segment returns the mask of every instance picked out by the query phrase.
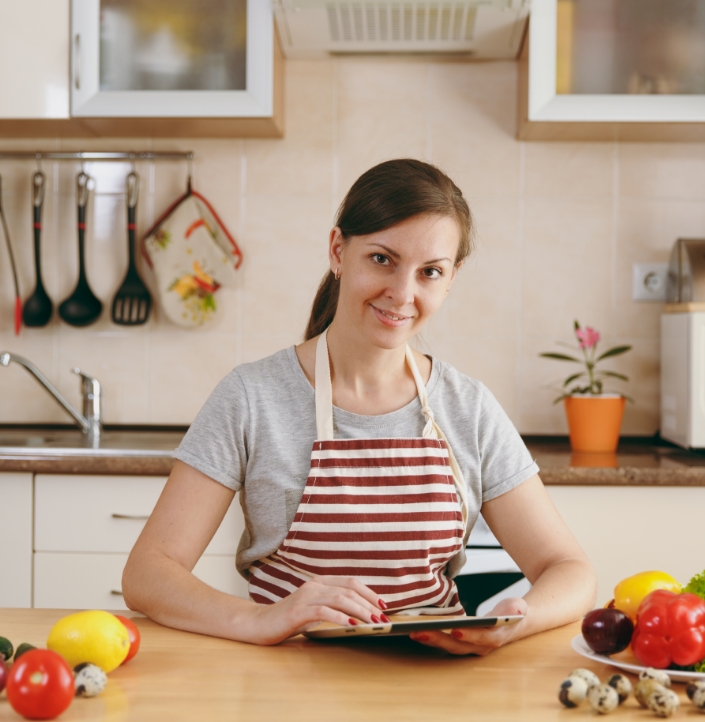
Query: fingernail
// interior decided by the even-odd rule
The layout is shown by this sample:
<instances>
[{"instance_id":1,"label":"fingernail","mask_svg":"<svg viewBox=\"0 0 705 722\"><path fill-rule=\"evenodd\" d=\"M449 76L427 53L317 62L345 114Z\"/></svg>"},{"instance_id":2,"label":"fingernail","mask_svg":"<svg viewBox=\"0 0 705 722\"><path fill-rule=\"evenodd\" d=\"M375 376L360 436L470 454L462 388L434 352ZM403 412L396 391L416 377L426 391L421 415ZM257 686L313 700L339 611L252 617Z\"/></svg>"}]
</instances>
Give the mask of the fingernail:
<instances>
[{"instance_id":1,"label":"fingernail","mask_svg":"<svg viewBox=\"0 0 705 722\"><path fill-rule=\"evenodd\" d=\"M384 600L380 598L378 601L378 605L380 608L380 609L384 610L388 609L388 606Z\"/></svg>"},{"instance_id":2,"label":"fingernail","mask_svg":"<svg viewBox=\"0 0 705 722\"><path fill-rule=\"evenodd\" d=\"M386 622L387 623L391 623L391 621L385 614L381 614L380 616L382 621Z\"/></svg>"},{"instance_id":3,"label":"fingernail","mask_svg":"<svg viewBox=\"0 0 705 722\"><path fill-rule=\"evenodd\" d=\"M457 629L453 629L452 631L451 629L451 636L452 636L457 639L462 639L463 635L461 630Z\"/></svg>"},{"instance_id":4,"label":"fingernail","mask_svg":"<svg viewBox=\"0 0 705 722\"><path fill-rule=\"evenodd\" d=\"M380 623L380 620L375 614L371 615L371 621L374 623Z\"/></svg>"},{"instance_id":5,"label":"fingernail","mask_svg":"<svg viewBox=\"0 0 705 722\"><path fill-rule=\"evenodd\" d=\"M348 621L350 625L356 626L358 623L355 619L351 618L349 618Z\"/></svg>"},{"instance_id":6,"label":"fingernail","mask_svg":"<svg viewBox=\"0 0 705 722\"><path fill-rule=\"evenodd\" d=\"M429 636L425 634L419 634L414 637L415 641L425 642L430 640Z\"/></svg>"}]
</instances>

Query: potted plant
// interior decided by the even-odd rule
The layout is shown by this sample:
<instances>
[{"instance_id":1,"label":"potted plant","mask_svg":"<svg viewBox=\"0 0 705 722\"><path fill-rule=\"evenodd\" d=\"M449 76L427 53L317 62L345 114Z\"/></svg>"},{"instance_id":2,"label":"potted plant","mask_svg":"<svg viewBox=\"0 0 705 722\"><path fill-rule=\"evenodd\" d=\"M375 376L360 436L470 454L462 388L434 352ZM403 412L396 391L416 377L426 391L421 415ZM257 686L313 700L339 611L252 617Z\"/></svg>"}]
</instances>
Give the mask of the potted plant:
<instances>
[{"instance_id":1,"label":"potted plant","mask_svg":"<svg viewBox=\"0 0 705 722\"><path fill-rule=\"evenodd\" d=\"M563 399L569 430L571 448L575 451L586 452L614 452L617 447L626 398L622 393L604 391L603 382L607 379L629 380L625 375L610 370L596 369L597 364L605 359L620 355L632 349L630 345L616 346L597 356L597 346L600 339L600 333L590 326L583 329L576 319L574 323L574 331L582 357L553 352L541 353L542 357L584 365L584 369L567 377L562 385L563 392L555 399L554 404Z\"/></svg>"}]
</instances>

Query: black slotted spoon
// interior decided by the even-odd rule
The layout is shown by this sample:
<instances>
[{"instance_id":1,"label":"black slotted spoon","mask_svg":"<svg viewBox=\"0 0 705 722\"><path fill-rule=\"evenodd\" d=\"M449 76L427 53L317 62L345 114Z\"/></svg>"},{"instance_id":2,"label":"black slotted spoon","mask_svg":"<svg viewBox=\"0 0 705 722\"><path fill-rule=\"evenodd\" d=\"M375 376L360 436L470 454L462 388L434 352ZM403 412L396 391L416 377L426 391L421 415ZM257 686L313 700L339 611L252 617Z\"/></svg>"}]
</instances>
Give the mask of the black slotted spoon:
<instances>
[{"instance_id":1,"label":"black slotted spoon","mask_svg":"<svg viewBox=\"0 0 705 722\"><path fill-rule=\"evenodd\" d=\"M45 327L51 318L53 310L53 304L44 287L41 272L41 253L40 246L42 210L45 186L45 175L39 171L34 174L32 181L33 191L33 219L34 251L36 278L36 284L33 293L26 301L23 308L23 324L28 327Z\"/></svg>"},{"instance_id":2,"label":"black slotted spoon","mask_svg":"<svg viewBox=\"0 0 705 722\"><path fill-rule=\"evenodd\" d=\"M77 284L71 295L60 304L58 311L60 316L65 322L78 327L86 326L96 321L102 312L102 303L93 293L87 281L85 270L85 228L86 208L88 197L88 175L81 171L77 177L77 188L78 204L77 208L78 222L79 262L79 276Z\"/></svg>"},{"instance_id":3,"label":"black slotted spoon","mask_svg":"<svg viewBox=\"0 0 705 722\"><path fill-rule=\"evenodd\" d=\"M139 178L134 171L127 176L128 246L129 259L127 272L122 284L115 296L112 306L112 319L114 323L122 325L140 325L146 323L151 307L151 297L137 270L135 254L135 228L136 208L139 190Z\"/></svg>"}]
</instances>

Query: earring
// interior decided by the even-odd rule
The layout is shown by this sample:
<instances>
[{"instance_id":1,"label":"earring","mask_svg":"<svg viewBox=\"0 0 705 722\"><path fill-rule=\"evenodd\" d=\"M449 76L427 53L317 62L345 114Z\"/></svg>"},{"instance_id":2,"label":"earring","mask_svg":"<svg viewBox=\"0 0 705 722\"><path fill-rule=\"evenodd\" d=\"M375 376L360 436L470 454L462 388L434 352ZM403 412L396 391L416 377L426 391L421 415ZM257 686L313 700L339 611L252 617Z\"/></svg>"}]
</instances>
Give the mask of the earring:
<instances>
[{"instance_id":1,"label":"earring","mask_svg":"<svg viewBox=\"0 0 705 722\"><path fill-rule=\"evenodd\" d=\"M339 280L340 276L340 272L339 268L335 270L334 276L334 280L337 281Z\"/></svg>"}]
</instances>

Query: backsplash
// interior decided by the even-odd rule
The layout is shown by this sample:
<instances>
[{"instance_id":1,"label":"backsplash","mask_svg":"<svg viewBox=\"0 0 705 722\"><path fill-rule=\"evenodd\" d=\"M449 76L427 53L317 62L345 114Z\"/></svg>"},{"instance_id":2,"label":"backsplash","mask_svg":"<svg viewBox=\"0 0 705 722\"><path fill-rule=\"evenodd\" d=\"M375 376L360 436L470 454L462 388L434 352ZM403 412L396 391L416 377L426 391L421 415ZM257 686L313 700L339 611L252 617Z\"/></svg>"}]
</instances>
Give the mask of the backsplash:
<instances>
[{"instance_id":1,"label":"backsplash","mask_svg":"<svg viewBox=\"0 0 705 722\"><path fill-rule=\"evenodd\" d=\"M162 317L158 305L145 327L125 328L110 323L110 303L124 276L127 260L125 179L130 163L84 164L95 183L88 210L87 269L90 285L106 306L98 323L79 330L54 318L48 327L12 333L13 292L6 250L0 244L0 349L26 356L75 404L79 404L79 381L69 370L76 366L100 379L105 389L105 420L109 423L188 424L220 378L239 363L255 360L301 340L315 290L327 266L327 238L338 204L357 175L380 160L407 155L431 161L449 173L465 193L475 217L478 246L418 346L488 384L522 433L567 433L563 408L552 404L565 365L537 357L540 351L556 350L555 341L572 342L572 320L596 327L604 336L603 346L631 343L635 350L605 366L627 374L631 382L614 386L634 397L636 404L628 404L622 433L653 434L659 426L659 304L631 302L631 263L666 261L676 237L705 235L705 144L531 143L515 141L517 64L509 62L467 63L416 59L349 58L286 62L286 137L281 140L0 140L0 149L80 150L194 150L193 186L209 199L244 251L238 289L217 292L225 312L208 328L185 332ZM77 273L75 163L42 163L47 177L43 238L43 276L48 293L56 303L72 293ZM0 161L4 202L26 299L34 287L31 227L31 179L35 163ZM0 422L70 422L69 418L22 368L0 368ZM185 162L136 162L142 188L137 211L139 236L186 187ZM152 276L142 264L142 275L153 289Z\"/></svg>"}]
</instances>

